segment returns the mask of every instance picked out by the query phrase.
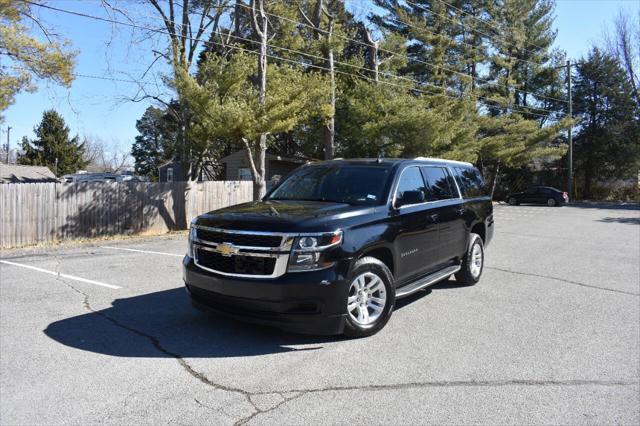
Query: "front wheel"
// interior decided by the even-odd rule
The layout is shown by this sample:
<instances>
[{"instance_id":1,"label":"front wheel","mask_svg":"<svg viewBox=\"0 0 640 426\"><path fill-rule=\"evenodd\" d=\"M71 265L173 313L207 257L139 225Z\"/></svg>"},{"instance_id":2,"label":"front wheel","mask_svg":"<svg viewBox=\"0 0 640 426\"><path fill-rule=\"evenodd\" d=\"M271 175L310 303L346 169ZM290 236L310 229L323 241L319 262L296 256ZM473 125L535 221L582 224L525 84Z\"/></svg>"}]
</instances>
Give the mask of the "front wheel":
<instances>
[{"instance_id":1,"label":"front wheel","mask_svg":"<svg viewBox=\"0 0 640 426\"><path fill-rule=\"evenodd\" d=\"M508 200L508 204L513 206L518 205L518 202L516 198L514 197L510 197Z\"/></svg>"},{"instance_id":2,"label":"front wheel","mask_svg":"<svg viewBox=\"0 0 640 426\"><path fill-rule=\"evenodd\" d=\"M483 271L484 259L484 251L483 242L481 238L478 234L472 233L470 235L470 242L466 253L462 261L461 268L455 275L456 281L461 284L466 285L475 285L479 280Z\"/></svg>"},{"instance_id":3,"label":"front wheel","mask_svg":"<svg viewBox=\"0 0 640 426\"><path fill-rule=\"evenodd\" d=\"M393 285L393 276L385 264L373 257L364 257L357 260L349 279L349 286L346 304L347 315L344 334L351 337L365 337L375 334L385 326L391 316L395 301L395 291Z\"/></svg>"},{"instance_id":4,"label":"front wheel","mask_svg":"<svg viewBox=\"0 0 640 426\"><path fill-rule=\"evenodd\" d=\"M551 207L553 207L557 205L557 203L555 199L553 198L549 198L547 201L547 205Z\"/></svg>"}]
</instances>

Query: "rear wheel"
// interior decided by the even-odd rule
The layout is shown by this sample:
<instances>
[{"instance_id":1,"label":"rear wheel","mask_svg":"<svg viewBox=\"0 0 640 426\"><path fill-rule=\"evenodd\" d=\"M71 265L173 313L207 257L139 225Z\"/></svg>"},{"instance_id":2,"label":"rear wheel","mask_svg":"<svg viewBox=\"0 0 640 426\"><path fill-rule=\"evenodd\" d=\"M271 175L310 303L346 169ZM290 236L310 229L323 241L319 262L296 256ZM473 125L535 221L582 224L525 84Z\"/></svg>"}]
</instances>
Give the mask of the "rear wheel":
<instances>
[{"instance_id":1,"label":"rear wheel","mask_svg":"<svg viewBox=\"0 0 640 426\"><path fill-rule=\"evenodd\" d=\"M508 204L514 206L518 204L518 202L516 198L514 197L510 197L508 200Z\"/></svg>"},{"instance_id":2,"label":"rear wheel","mask_svg":"<svg viewBox=\"0 0 640 426\"><path fill-rule=\"evenodd\" d=\"M557 203L555 199L553 198L549 198L547 201L547 205L551 207L553 207L557 205Z\"/></svg>"},{"instance_id":3,"label":"rear wheel","mask_svg":"<svg viewBox=\"0 0 640 426\"><path fill-rule=\"evenodd\" d=\"M462 261L461 268L455 275L456 281L464 285L475 285L479 280L483 271L484 259L484 249L481 237L477 234L471 232L469 246L465 255Z\"/></svg>"},{"instance_id":4,"label":"rear wheel","mask_svg":"<svg viewBox=\"0 0 640 426\"><path fill-rule=\"evenodd\" d=\"M363 337L375 334L385 326L391 316L395 301L395 291L393 287L393 278L391 273L384 263L373 257L364 257L357 261L350 276L346 307L347 314L344 334L351 337Z\"/></svg>"}]
</instances>

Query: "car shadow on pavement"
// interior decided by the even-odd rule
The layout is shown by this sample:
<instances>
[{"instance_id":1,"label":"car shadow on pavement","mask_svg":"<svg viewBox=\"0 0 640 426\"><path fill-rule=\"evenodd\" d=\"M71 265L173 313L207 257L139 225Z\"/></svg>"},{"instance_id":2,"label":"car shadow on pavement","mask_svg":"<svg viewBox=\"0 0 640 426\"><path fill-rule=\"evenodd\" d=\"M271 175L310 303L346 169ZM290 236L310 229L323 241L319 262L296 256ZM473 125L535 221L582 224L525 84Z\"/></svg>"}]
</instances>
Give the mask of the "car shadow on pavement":
<instances>
[{"instance_id":1,"label":"car shadow on pavement","mask_svg":"<svg viewBox=\"0 0 640 426\"><path fill-rule=\"evenodd\" d=\"M323 348L322 344L348 339L343 336L317 336L291 333L274 328L237 321L220 315L198 311L192 307L183 287L114 300L111 307L60 320L49 324L43 332L50 338L64 345L78 349L112 356L127 357L185 357L218 358L256 356L284 352L318 350ZM447 280L397 301L395 309L400 309L429 295L433 290L465 288L453 280ZM293 345L306 347L297 348Z\"/></svg>"},{"instance_id":2,"label":"car shadow on pavement","mask_svg":"<svg viewBox=\"0 0 640 426\"><path fill-rule=\"evenodd\" d=\"M607 223L614 223L631 224L640 225L640 217L607 217L605 218L597 220L600 222Z\"/></svg>"},{"instance_id":3,"label":"car shadow on pavement","mask_svg":"<svg viewBox=\"0 0 640 426\"><path fill-rule=\"evenodd\" d=\"M343 340L342 336L313 336L289 333L273 328L240 322L221 316L200 312L192 307L183 287L115 300L111 307L64 319L49 324L44 332L47 336L64 345L82 350L119 357L191 357L216 358L254 356L293 351L322 349L322 343ZM311 347L295 348L290 345L311 345Z\"/></svg>"}]
</instances>

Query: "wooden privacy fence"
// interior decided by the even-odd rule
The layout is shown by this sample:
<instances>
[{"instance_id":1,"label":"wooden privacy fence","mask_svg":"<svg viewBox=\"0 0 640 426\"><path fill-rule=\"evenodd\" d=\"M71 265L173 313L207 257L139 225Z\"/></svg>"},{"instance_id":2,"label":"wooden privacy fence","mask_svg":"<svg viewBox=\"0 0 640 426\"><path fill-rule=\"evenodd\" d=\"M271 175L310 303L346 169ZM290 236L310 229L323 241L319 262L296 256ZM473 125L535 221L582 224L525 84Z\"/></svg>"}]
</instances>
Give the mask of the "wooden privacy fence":
<instances>
[{"instance_id":1,"label":"wooden privacy fence","mask_svg":"<svg viewBox=\"0 0 640 426\"><path fill-rule=\"evenodd\" d=\"M109 182L6 184L0 184L0 247L5 248L62 240L86 238L123 234L158 234L187 228L192 218L207 211L252 200L252 183L248 181L212 181L193 183L182 182L164 183L147 183L133 182L115 183Z\"/></svg>"}]
</instances>

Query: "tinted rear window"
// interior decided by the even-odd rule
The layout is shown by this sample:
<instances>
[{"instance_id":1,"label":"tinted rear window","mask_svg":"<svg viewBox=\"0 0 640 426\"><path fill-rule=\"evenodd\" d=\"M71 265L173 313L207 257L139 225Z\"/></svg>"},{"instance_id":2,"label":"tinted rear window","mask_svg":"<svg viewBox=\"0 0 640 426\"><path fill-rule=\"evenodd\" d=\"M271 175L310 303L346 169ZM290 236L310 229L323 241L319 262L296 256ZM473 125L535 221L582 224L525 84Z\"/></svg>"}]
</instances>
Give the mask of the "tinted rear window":
<instances>
[{"instance_id":1,"label":"tinted rear window","mask_svg":"<svg viewBox=\"0 0 640 426\"><path fill-rule=\"evenodd\" d=\"M469 198L482 197L488 195L489 191L480 173L477 169L470 167L454 167L453 169L459 186L462 193L463 198Z\"/></svg>"},{"instance_id":2,"label":"tinted rear window","mask_svg":"<svg viewBox=\"0 0 640 426\"><path fill-rule=\"evenodd\" d=\"M445 168L441 167L421 167L427 181L429 196L429 201L433 201L452 198L456 198L457 194L454 185L448 172Z\"/></svg>"}]
</instances>

